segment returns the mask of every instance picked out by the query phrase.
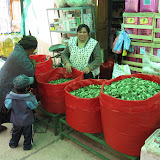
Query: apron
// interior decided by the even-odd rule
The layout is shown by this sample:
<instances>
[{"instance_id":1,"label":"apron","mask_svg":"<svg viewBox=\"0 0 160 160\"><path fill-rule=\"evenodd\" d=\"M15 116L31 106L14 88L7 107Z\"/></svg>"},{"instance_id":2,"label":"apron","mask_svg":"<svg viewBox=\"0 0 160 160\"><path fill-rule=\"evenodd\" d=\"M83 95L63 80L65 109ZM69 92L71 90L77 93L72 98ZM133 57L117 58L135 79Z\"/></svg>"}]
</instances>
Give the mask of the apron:
<instances>
[{"instance_id":1,"label":"apron","mask_svg":"<svg viewBox=\"0 0 160 160\"><path fill-rule=\"evenodd\" d=\"M71 37L68 43L70 53L70 57L69 59L73 67L77 69L82 71L88 64L90 57L94 49L97 44L97 41L92 38L89 39L88 42L84 48L79 48L77 45L77 37ZM91 71L93 75L93 77L94 77L100 73L100 67L97 68L92 71Z\"/></svg>"}]
</instances>

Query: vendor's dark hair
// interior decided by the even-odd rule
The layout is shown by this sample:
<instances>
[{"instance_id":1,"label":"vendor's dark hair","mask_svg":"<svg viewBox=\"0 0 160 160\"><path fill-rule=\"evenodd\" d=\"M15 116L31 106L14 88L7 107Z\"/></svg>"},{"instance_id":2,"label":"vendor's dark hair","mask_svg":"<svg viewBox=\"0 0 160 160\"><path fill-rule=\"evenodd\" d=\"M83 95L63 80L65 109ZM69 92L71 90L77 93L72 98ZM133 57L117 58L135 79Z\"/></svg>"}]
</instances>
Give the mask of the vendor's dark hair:
<instances>
[{"instance_id":1,"label":"vendor's dark hair","mask_svg":"<svg viewBox=\"0 0 160 160\"><path fill-rule=\"evenodd\" d=\"M38 43L36 38L33 36L29 35L27 36L23 36L23 37L18 43L25 49L30 49L31 48L36 49L37 47L37 43Z\"/></svg>"},{"instance_id":2,"label":"vendor's dark hair","mask_svg":"<svg viewBox=\"0 0 160 160\"><path fill-rule=\"evenodd\" d=\"M89 35L90 31L89 27L85 24L80 24L77 29L77 33L78 32L83 28L87 28L86 29Z\"/></svg>"}]
</instances>

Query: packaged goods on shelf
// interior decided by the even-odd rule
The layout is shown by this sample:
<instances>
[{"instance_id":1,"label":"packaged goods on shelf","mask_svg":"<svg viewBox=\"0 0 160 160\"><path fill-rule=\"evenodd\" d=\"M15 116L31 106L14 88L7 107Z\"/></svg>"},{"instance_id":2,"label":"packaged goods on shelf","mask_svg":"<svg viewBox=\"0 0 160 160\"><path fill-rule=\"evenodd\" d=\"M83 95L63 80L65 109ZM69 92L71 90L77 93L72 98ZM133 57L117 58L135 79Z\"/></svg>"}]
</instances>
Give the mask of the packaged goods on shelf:
<instances>
[{"instance_id":1,"label":"packaged goods on shelf","mask_svg":"<svg viewBox=\"0 0 160 160\"><path fill-rule=\"evenodd\" d=\"M159 0L140 0L140 12L158 12L158 8Z\"/></svg>"},{"instance_id":2,"label":"packaged goods on shelf","mask_svg":"<svg viewBox=\"0 0 160 160\"><path fill-rule=\"evenodd\" d=\"M125 17L125 24L133 24L137 25L138 23L138 17ZM137 35L138 31L136 28L125 28L125 31L129 34L133 34Z\"/></svg>"},{"instance_id":3,"label":"packaged goods on shelf","mask_svg":"<svg viewBox=\"0 0 160 160\"><path fill-rule=\"evenodd\" d=\"M139 2L139 0L125 0L125 12L131 12L129 13L134 12L138 12Z\"/></svg>"},{"instance_id":4,"label":"packaged goods on shelf","mask_svg":"<svg viewBox=\"0 0 160 160\"><path fill-rule=\"evenodd\" d=\"M130 34L129 35L130 38L135 41L148 41L152 42L154 37L154 32L155 34L154 30L155 20L155 13L146 12L144 13L123 13L123 24L124 24L123 26L125 30L129 28L130 30L132 30L130 29L135 30L134 32ZM130 20L131 22L126 24L126 18L128 17L133 18L133 21L132 19ZM138 18L138 24L133 24L136 23L136 22ZM136 32L136 29L138 29L138 33ZM135 33L136 33L138 34L132 34Z\"/></svg>"},{"instance_id":5,"label":"packaged goods on shelf","mask_svg":"<svg viewBox=\"0 0 160 160\"><path fill-rule=\"evenodd\" d=\"M151 17L139 17L138 24L141 25L147 25L152 26L153 20L153 18ZM138 29L138 35L144 35L151 36L152 34L152 29Z\"/></svg>"},{"instance_id":6,"label":"packaged goods on shelf","mask_svg":"<svg viewBox=\"0 0 160 160\"><path fill-rule=\"evenodd\" d=\"M131 42L131 45L136 47L136 53L137 54L133 53L128 54L128 56L122 60L122 64L129 64L131 71L134 71L143 73L142 67L143 67L142 61L143 63L143 57L146 52L150 54L152 56L151 60L153 63L156 62L160 62L160 58L158 57L160 52L160 44L151 43L135 42ZM132 60L134 59L131 58L136 58L136 62ZM155 56L156 56L156 58L152 58Z\"/></svg>"}]
</instances>

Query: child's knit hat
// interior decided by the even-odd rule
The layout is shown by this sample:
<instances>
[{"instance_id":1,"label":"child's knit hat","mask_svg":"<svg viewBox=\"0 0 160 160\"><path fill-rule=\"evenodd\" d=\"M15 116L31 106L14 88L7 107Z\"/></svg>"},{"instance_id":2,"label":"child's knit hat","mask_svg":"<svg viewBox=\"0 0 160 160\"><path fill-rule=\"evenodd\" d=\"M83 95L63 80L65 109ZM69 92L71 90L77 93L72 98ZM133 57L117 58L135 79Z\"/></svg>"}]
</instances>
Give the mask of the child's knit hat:
<instances>
[{"instance_id":1,"label":"child's knit hat","mask_svg":"<svg viewBox=\"0 0 160 160\"><path fill-rule=\"evenodd\" d=\"M32 84L33 84L34 80L34 78L33 77L29 77L23 74L21 75L20 75L14 78L13 80L13 84L15 89L21 89L26 87Z\"/></svg>"}]
</instances>

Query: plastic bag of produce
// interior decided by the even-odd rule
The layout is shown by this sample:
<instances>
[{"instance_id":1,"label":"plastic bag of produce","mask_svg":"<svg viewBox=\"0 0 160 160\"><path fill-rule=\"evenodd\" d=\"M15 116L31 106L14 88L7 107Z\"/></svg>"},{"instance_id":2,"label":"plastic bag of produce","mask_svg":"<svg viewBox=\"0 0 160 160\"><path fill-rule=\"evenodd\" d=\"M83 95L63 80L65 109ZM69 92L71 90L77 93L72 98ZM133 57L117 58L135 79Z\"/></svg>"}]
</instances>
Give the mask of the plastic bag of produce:
<instances>
[{"instance_id":1,"label":"plastic bag of produce","mask_svg":"<svg viewBox=\"0 0 160 160\"><path fill-rule=\"evenodd\" d=\"M40 74L47 72L52 69L53 69L53 62L50 56L46 55L30 55L30 57L29 55L30 59L34 59L36 62L35 75L36 79Z\"/></svg>"},{"instance_id":2,"label":"plastic bag of produce","mask_svg":"<svg viewBox=\"0 0 160 160\"><path fill-rule=\"evenodd\" d=\"M115 78L122 75L127 75L131 74L131 72L130 68L128 64L124 65L120 65L116 63L114 63L113 71L112 74L112 78Z\"/></svg>"},{"instance_id":3,"label":"plastic bag of produce","mask_svg":"<svg viewBox=\"0 0 160 160\"><path fill-rule=\"evenodd\" d=\"M103 79L87 79L85 80L77 81L66 86L65 89L65 94L66 114L66 122L74 129L80 132L91 133L98 133L102 132L102 127L100 109L99 99L99 95L101 88L101 86L104 81ZM81 89L81 91L75 95L71 92L76 92ZM89 98L79 98L81 97L91 97ZM97 87L95 86L91 86L93 85L97 85ZM97 96L98 94L98 98L93 96Z\"/></svg>"},{"instance_id":4,"label":"plastic bag of produce","mask_svg":"<svg viewBox=\"0 0 160 160\"><path fill-rule=\"evenodd\" d=\"M104 133L104 137L107 144L114 149L122 153L133 156L140 156L140 151L146 140L152 132L160 126L160 92L149 98L144 100L123 100L104 93L104 89L105 85L109 85L115 82L112 88L111 92L117 93L117 86L116 82L132 77L136 77L140 80L146 80L150 81L150 83L145 91L142 89L145 83L138 83L134 85L124 82L123 86L124 94L130 98L130 94L127 88L136 88L138 94L142 93L145 97L152 93L153 87L153 82L160 84L160 77L154 75L136 74L130 75L123 75L113 79L103 82L102 87L100 95L100 101L102 121L103 129Z\"/></svg>"},{"instance_id":5,"label":"plastic bag of produce","mask_svg":"<svg viewBox=\"0 0 160 160\"><path fill-rule=\"evenodd\" d=\"M49 112L54 113L62 114L66 112L65 105L65 95L64 88L69 84L76 81L84 79L84 77L83 72L73 68L71 74L66 73L66 68L60 67L53 69L45 73L40 75L37 79L38 84L37 84L40 96L40 100L44 109ZM53 80L56 81L57 79L61 79L62 78L70 79L73 78L73 80L67 81L63 83L57 84L50 84L49 82Z\"/></svg>"},{"instance_id":6,"label":"plastic bag of produce","mask_svg":"<svg viewBox=\"0 0 160 160\"><path fill-rule=\"evenodd\" d=\"M88 6L92 5L92 0L77 0L79 1L75 0L66 0L68 5L72 7L77 7L84 6Z\"/></svg>"},{"instance_id":7,"label":"plastic bag of produce","mask_svg":"<svg viewBox=\"0 0 160 160\"><path fill-rule=\"evenodd\" d=\"M160 75L160 57L153 55L149 54L151 53L145 52L143 56L142 63L143 67L142 65L142 69L143 73L147 74ZM158 62L153 62L156 61L159 60L159 64Z\"/></svg>"}]
</instances>

